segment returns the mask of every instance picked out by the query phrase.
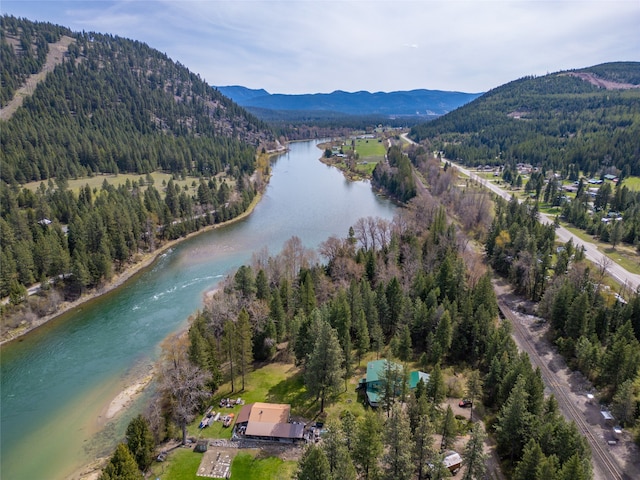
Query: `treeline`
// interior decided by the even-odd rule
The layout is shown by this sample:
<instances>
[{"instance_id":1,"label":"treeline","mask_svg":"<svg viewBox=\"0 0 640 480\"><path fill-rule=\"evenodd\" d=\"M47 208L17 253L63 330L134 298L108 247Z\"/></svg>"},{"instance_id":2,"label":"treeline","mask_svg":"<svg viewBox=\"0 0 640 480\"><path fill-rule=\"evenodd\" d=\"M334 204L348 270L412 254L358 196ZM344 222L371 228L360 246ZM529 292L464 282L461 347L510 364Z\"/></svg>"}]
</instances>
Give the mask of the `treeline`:
<instances>
[{"instance_id":1,"label":"treeline","mask_svg":"<svg viewBox=\"0 0 640 480\"><path fill-rule=\"evenodd\" d=\"M540 300L537 313L550 322L552 339L574 368L580 369L603 393L602 401L611 403L616 418L627 427L634 427L640 414L640 391L638 384L640 365L640 297L637 292L625 292L630 294L628 302L604 286L607 264L589 266L583 261L585 253L570 242L557 249L554 245L554 226L537 223L538 211L533 203L518 203L514 198L509 203L498 199L495 218L486 243L486 251L492 266L500 273L509 278L518 292L533 300Z\"/></svg>"},{"instance_id":2,"label":"treeline","mask_svg":"<svg viewBox=\"0 0 640 480\"><path fill-rule=\"evenodd\" d=\"M44 290L40 296L29 299L29 308L39 317L56 308L57 294L48 291L50 278L66 298L77 298L85 289L98 286L136 260L140 254L153 251L165 241L175 239L206 226L233 218L245 211L257 193L256 186L247 176L241 177L235 187L230 187L226 180L200 178L195 195L190 195L172 179L164 186L160 186L164 195L154 186L152 177L148 175L135 181L116 187L105 181L100 189L92 189L87 185L76 194L60 181L55 185L50 179L47 186L44 181L36 191L0 184L0 297L10 296L9 307L20 305L27 299L26 288L36 282L40 282Z\"/></svg>"},{"instance_id":3,"label":"treeline","mask_svg":"<svg viewBox=\"0 0 640 480\"><path fill-rule=\"evenodd\" d=\"M393 198L405 203L417 195L416 184L413 174L413 167L411 161L408 156L403 153L401 147L395 145L390 147L387 152L385 161L379 162L373 170L372 183L375 187L384 191Z\"/></svg>"},{"instance_id":4,"label":"treeline","mask_svg":"<svg viewBox=\"0 0 640 480\"><path fill-rule=\"evenodd\" d=\"M429 141L432 149L443 151L446 157L469 166L526 163L538 166L547 171L581 171L588 176L594 176L611 167L618 172L626 171L633 175L640 175L640 153L637 140L640 135L640 89L604 90L574 76L561 73L536 78L526 77L496 88L470 103L433 121L413 128L410 136L416 141ZM602 78L635 84L640 74L640 62L606 64L577 72L595 73Z\"/></svg>"},{"instance_id":5,"label":"treeline","mask_svg":"<svg viewBox=\"0 0 640 480\"><path fill-rule=\"evenodd\" d=\"M270 143L274 138L268 126L207 85L202 79L168 57L142 43L108 35L92 33L74 34L64 31L74 39L62 64L57 66L24 102L22 107L6 122L1 123L0 175L6 183L22 183L53 178L66 179L86 176L95 173L147 173L160 169L174 173L212 176L230 167L234 177L253 170L256 145ZM5 16L3 20L3 74L17 82L24 81L18 67L22 59L22 53L8 42L9 31L27 32L48 26Z\"/></svg>"},{"instance_id":6,"label":"treeline","mask_svg":"<svg viewBox=\"0 0 640 480\"><path fill-rule=\"evenodd\" d=\"M473 369L477 380L467 383L467 389L484 402L495 418L489 426L495 432L500 453L515 479L561 479L590 478L589 449L575 426L564 421L553 398L545 399L539 371L533 370L526 354L519 354L507 324L498 321L498 311L489 273L477 272L481 265L465 262L466 244L459 241L455 227L447 221L444 208L429 196L415 198L392 223L377 218L360 219L345 238L329 237L318 249L325 262L314 261L315 253L304 248L296 236L286 243L282 252L274 257L263 251L255 254L250 266L243 266L225 282L213 299L192 321L187 344L176 350L177 338L169 350L183 352L178 358L200 375L198 385L209 391L186 414L179 393L165 387L160 402L165 412L149 419L159 441L171 435L173 424L184 429L224 379L243 379L253 360L268 361L289 354L302 366L307 393L317 400L320 409L342 391L360 358L369 352L386 352L402 362L419 362L432 378L409 397L406 410L397 408L399 400L390 395L382 410L387 412L388 420L375 411L330 427L331 437L320 450L310 448L301 462L299 479L308 468L323 472L323 478L374 478L380 471L384 478L422 478L442 464L442 452L432 448L432 434L443 435L443 448L448 448L458 434L469 428L441 406L447 392L441 368L448 364ZM337 444L352 444L352 448L331 454ZM175 363L165 362L168 371L177 368ZM474 456L466 452L467 463Z\"/></svg>"}]
</instances>

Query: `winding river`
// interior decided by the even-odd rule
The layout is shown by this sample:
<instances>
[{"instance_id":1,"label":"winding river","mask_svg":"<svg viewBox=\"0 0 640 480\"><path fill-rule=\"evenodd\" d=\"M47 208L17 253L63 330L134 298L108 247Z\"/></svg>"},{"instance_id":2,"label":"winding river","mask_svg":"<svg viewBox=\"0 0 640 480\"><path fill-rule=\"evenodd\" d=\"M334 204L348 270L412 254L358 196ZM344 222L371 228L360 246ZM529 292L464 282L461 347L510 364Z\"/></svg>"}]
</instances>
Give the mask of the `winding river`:
<instances>
[{"instance_id":1,"label":"winding river","mask_svg":"<svg viewBox=\"0 0 640 480\"><path fill-rule=\"evenodd\" d=\"M391 219L397 207L373 193L368 182L348 182L340 172L319 162L318 140L291 144L290 151L273 160L271 180L261 201L250 216L239 222L190 238L160 257L152 266L117 289L62 316L1 349L1 383L0 478L10 480L55 479L69 478L80 467L100 455L107 455L123 434L126 424L144 399L114 421L106 421L104 416L109 403L134 377L138 377L150 368L158 354L160 344L167 335L185 326L188 316L201 307L203 294L213 287L227 274L251 259L252 253L265 247L274 255L292 235L298 236L306 247L314 248L331 235L346 237L349 228L359 217L374 216Z\"/></svg>"}]
</instances>

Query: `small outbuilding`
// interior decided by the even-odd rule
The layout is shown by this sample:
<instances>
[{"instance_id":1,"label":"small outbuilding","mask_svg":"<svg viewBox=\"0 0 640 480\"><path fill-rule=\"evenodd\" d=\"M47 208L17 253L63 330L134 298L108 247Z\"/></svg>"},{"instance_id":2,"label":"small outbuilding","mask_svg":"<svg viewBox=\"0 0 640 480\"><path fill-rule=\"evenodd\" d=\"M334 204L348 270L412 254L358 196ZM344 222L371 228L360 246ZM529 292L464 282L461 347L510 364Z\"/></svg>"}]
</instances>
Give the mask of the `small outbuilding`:
<instances>
[{"instance_id":1,"label":"small outbuilding","mask_svg":"<svg viewBox=\"0 0 640 480\"><path fill-rule=\"evenodd\" d=\"M445 453L445 457L443 460L444 466L449 469L449 471L453 474L457 473L460 468L461 468L462 464L462 458L460 454L454 451L449 451Z\"/></svg>"}]
</instances>

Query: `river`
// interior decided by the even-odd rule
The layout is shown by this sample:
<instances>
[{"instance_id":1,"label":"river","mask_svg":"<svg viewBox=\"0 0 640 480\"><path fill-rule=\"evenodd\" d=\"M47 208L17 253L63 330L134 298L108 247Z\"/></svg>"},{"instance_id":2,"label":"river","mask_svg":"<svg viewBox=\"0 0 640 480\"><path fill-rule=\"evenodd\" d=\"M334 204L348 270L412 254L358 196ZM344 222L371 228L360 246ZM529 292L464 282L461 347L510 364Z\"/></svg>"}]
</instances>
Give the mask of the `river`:
<instances>
[{"instance_id":1,"label":"river","mask_svg":"<svg viewBox=\"0 0 640 480\"><path fill-rule=\"evenodd\" d=\"M331 235L346 237L350 226L360 217L372 216L391 219L396 209L392 203L375 195L366 181L353 182L345 179L340 171L320 163L321 150L317 148L318 140L290 144L290 150L273 161L271 179L262 199L250 216L234 224L198 235L177 245L174 249L164 254L149 268L119 288L52 321L0 350L1 391L0 478L8 480L63 479L99 455L106 455L122 437L127 422L136 410L135 406L115 421L105 423L103 416L110 402L131 380L150 368L158 354L160 344L167 335L185 326L188 317L202 306L203 294L214 287L225 275L250 261L252 253L265 247L273 254L278 253L286 240L296 234L306 247L314 248Z\"/></svg>"}]
</instances>

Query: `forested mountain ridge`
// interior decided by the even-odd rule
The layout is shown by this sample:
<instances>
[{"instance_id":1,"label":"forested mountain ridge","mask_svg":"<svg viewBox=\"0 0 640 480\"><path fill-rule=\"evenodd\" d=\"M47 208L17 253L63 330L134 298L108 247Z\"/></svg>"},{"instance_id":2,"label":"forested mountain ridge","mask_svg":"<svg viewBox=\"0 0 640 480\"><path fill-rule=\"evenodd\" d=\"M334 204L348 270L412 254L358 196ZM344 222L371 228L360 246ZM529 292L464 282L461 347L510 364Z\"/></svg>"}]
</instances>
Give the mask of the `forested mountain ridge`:
<instances>
[{"instance_id":1,"label":"forested mountain ridge","mask_svg":"<svg viewBox=\"0 0 640 480\"><path fill-rule=\"evenodd\" d=\"M65 34L74 39L63 62L25 100L23 107L2 125L1 177L7 183L82 176L97 172L124 172L147 173L159 169L176 172L215 174L232 165L245 172L253 169L255 147L274 140L268 126L207 85L200 77L156 50L142 43L108 35L93 33L73 33L62 27L3 16L2 21L2 88L0 98L4 105L27 76L41 69L50 42Z\"/></svg>"},{"instance_id":2,"label":"forested mountain ridge","mask_svg":"<svg viewBox=\"0 0 640 480\"><path fill-rule=\"evenodd\" d=\"M456 159L468 165L529 163L547 170L560 171L568 177L577 177L580 171L589 176L607 173L640 175L640 62L615 62L582 69L555 73L539 77L525 77L495 88L476 100L434 121L414 127L410 136L416 141L428 141L434 149L442 150L447 158Z\"/></svg>"},{"instance_id":3,"label":"forested mountain ridge","mask_svg":"<svg viewBox=\"0 0 640 480\"><path fill-rule=\"evenodd\" d=\"M301 94L272 94L262 89L256 90L238 86L217 86L218 91L231 98L240 105L259 112L265 109L273 111L291 111L338 113L345 115L370 116L374 115L391 117L396 116L420 116L432 118L444 114L457 108L480 96L480 93L468 93L449 91L419 89L410 91L376 92L372 93L367 91L352 92L336 91L329 93Z\"/></svg>"},{"instance_id":4,"label":"forested mountain ridge","mask_svg":"<svg viewBox=\"0 0 640 480\"><path fill-rule=\"evenodd\" d=\"M49 49L64 36L72 39L61 61L35 86L26 93L22 106L0 121L0 297L10 296L9 307L19 320L53 313L62 299L75 299L87 289L99 286L162 244L208 225L232 219L247 209L260 189L262 169L258 171L257 150L275 145L275 135L267 125L206 84L203 79L161 53L140 42L98 33L74 33L64 27L6 16L0 17L0 47L2 52L0 101L4 107L32 75L43 73ZM118 185L88 180L100 173L113 176L124 173L137 174ZM38 281L46 288L27 302L27 287ZM159 170L173 175L161 185L155 185L151 173ZM73 190L67 187L69 179L87 179L87 183ZM25 182L42 181L36 190L23 187ZM57 288L48 289L51 280Z\"/></svg>"}]
</instances>

